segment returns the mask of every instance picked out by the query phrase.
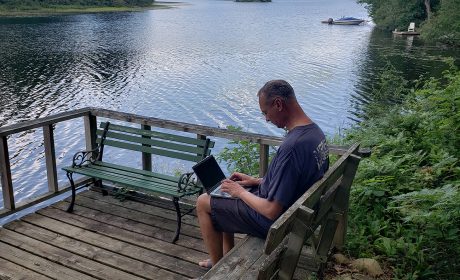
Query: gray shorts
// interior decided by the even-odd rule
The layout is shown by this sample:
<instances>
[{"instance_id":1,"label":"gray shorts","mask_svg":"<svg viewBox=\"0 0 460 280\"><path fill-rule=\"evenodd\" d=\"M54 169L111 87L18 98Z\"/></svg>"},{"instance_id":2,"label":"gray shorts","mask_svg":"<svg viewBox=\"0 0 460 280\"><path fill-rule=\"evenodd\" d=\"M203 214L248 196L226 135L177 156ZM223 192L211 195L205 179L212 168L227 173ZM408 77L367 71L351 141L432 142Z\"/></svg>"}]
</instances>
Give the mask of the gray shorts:
<instances>
[{"instance_id":1,"label":"gray shorts","mask_svg":"<svg viewBox=\"0 0 460 280\"><path fill-rule=\"evenodd\" d=\"M219 232L236 233L241 233L263 238L265 238L271 225L274 221L267 218L258 213L241 200L239 199L233 199L217 197L211 197L211 216L214 228Z\"/></svg>"}]
</instances>

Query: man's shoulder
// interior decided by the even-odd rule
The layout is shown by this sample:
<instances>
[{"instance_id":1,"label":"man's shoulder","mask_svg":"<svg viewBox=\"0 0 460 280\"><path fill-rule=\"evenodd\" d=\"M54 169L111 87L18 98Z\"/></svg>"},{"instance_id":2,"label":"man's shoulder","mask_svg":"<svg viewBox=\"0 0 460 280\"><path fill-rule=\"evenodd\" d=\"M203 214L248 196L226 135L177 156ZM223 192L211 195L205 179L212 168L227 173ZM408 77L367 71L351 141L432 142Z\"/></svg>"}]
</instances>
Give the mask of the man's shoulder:
<instances>
[{"instance_id":1,"label":"man's shoulder","mask_svg":"<svg viewBox=\"0 0 460 280\"><path fill-rule=\"evenodd\" d=\"M325 135L319 126L314 123L308 125L297 127L288 133L288 134L283 142L286 146L291 146L293 147L298 145L302 146L310 144L311 145L321 142L325 139Z\"/></svg>"}]
</instances>

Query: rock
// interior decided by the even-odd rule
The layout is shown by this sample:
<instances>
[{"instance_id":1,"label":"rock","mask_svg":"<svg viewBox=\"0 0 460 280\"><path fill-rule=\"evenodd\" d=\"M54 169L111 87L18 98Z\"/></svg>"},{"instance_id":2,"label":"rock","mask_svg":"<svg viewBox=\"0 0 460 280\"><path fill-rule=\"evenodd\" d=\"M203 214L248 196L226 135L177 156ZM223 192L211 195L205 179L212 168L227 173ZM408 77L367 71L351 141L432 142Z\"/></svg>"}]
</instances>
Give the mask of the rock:
<instances>
[{"instance_id":1,"label":"rock","mask_svg":"<svg viewBox=\"0 0 460 280\"><path fill-rule=\"evenodd\" d=\"M333 257L334 261L339 264L349 264L350 262L350 261L347 257L342 254L338 253L339 254L334 254Z\"/></svg>"},{"instance_id":2,"label":"rock","mask_svg":"<svg viewBox=\"0 0 460 280\"><path fill-rule=\"evenodd\" d=\"M379 276L383 274L383 271L379 264L376 260L369 258L360 258L362 259L357 259L351 262L352 267L364 272L368 274L373 277Z\"/></svg>"}]
</instances>

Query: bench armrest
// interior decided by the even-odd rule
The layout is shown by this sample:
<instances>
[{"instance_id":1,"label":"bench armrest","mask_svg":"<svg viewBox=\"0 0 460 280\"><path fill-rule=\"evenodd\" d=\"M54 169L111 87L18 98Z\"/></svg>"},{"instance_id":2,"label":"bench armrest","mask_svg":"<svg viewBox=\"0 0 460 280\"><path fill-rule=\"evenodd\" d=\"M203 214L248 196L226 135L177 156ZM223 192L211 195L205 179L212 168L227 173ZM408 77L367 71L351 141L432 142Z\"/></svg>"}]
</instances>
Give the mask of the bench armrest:
<instances>
[{"instance_id":1,"label":"bench armrest","mask_svg":"<svg viewBox=\"0 0 460 280\"><path fill-rule=\"evenodd\" d=\"M99 151L99 146L92 150L82 151L80 151L74 154L72 162L72 167L80 167L84 164L89 163L93 163L97 160L98 160L100 152Z\"/></svg>"},{"instance_id":2,"label":"bench armrest","mask_svg":"<svg viewBox=\"0 0 460 280\"><path fill-rule=\"evenodd\" d=\"M187 189L191 184L195 185L196 183L195 178L194 178L191 176L195 173L193 172L189 172L187 173L183 173L180 177L178 183L178 192L185 192Z\"/></svg>"}]
</instances>

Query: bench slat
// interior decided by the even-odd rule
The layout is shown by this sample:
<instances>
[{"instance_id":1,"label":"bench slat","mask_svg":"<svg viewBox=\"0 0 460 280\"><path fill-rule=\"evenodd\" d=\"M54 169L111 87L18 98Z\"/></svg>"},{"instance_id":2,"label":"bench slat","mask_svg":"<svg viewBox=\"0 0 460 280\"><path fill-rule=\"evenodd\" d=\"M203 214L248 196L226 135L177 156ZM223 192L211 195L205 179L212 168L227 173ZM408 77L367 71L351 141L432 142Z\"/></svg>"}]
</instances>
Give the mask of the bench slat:
<instances>
[{"instance_id":1,"label":"bench slat","mask_svg":"<svg viewBox=\"0 0 460 280\"><path fill-rule=\"evenodd\" d=\"M132 172L132 173L141 174L148 176L154 176L158 178L171 181L176 181L177 183L178 177L170 175L161 174L159 173L155 173L151 171L143 170L134 168L106 162L96 161L95 164L102 166L111 167L109 168L124 170Z\"/></svg>"},{"instance_id":2,"label":"bench slat","mask_svg":"<svg viewBox=\"0 0 460 280\"><path fill-rule=\"evenodd\" d=\"M95 170L99 170L102 172L108 172L113 174L117 174L124 177L143 180L148 181L155 183L160 183L169 186L173 187L177 187L177 178L175 182L170 180L165 180L161 178L155 177L157 176L144 175L135 173L131 173L131 172L119 169L114 169L109 167L97 165L91 165L91 168ZM154 172L152 175L155 174Z\"/></svg>"},{"instance_id":3,"label":"bench slat","mask_svg":"<svg viewBox=\"0 0 460 280\"><path fill-rule=\"evenodd\" d=\"M217 265L215 265L201 278L202 280L229 279L238 279L242 275L255 263L256 263L261 256L263 247L264 240L259 238L247 236L241 241L220 260Z\"/></svg>"},{"instance_id":4,"label":"bench slat","mask_svg":"<svg viewBox=\"0 0 460 280\"><path fill-rule=\"evenodd\" d=\"M106 139L111 139L122 140L127 142L131 142L139 144L149 145L155 147L165 148L165 149L181 151L194 154L203 154L204 148L202 147L193 146L171 142L165 141L161 141L153 139L148 138L144 138L137 136L132 136L132 135L113 132L109 130L106 135ZM97 130L97 135L103 135L103 130Z\"/></svg>"},{"instance_id":5,"label":"bench slat","mask_svg":"<svg viewBox=\"0 0 460 280\"><path fill-rule=\"evenodd\" d=\"M185 143L202 147L206 145L206 139L201 139L184 136L155 131L146 130L130 127L122 126L110 123L109 130L113 130L123 132L145 136L159 139L163 139L172 141ZM214 147L214 142L210 141L209 148ZM105 125L105 122L101 122L100 126L102 129Z\"/></svg>"},{"instance_id":6,"label":"bench slat","mask_svg":"<svg viewBox=\"0 0 460 280\"><path fill-rule=\"evenodd\" d=\"M189 195L200 191L200 188L196 188L195 190L181 193L177 193L177 188L162 184L130 177L120 176L119 174L103 171L89 167L75 168L68 167L64 169L66 170L99 179L110 181L114 183L118 183L129 187L134 188L139 191L144 192L162 194L168 195L170 196L181 197L185 195Z\"/></svg>"},{"instance_id":7,"label":"bench slat","mask_svg":"<svg viewBox=\"0 0 460 280\"><path fill-rule=\"evenodd\" d=\"M194 162L198 162L205 157L191 154L188 154L166 150L165 150L138 145L117 141L106 139L104 142L105 145L129 150L136 151L153 154L173 158ZM96 143L100 143L100 138L98 138Z\"/></svg>"}]
</instances>

